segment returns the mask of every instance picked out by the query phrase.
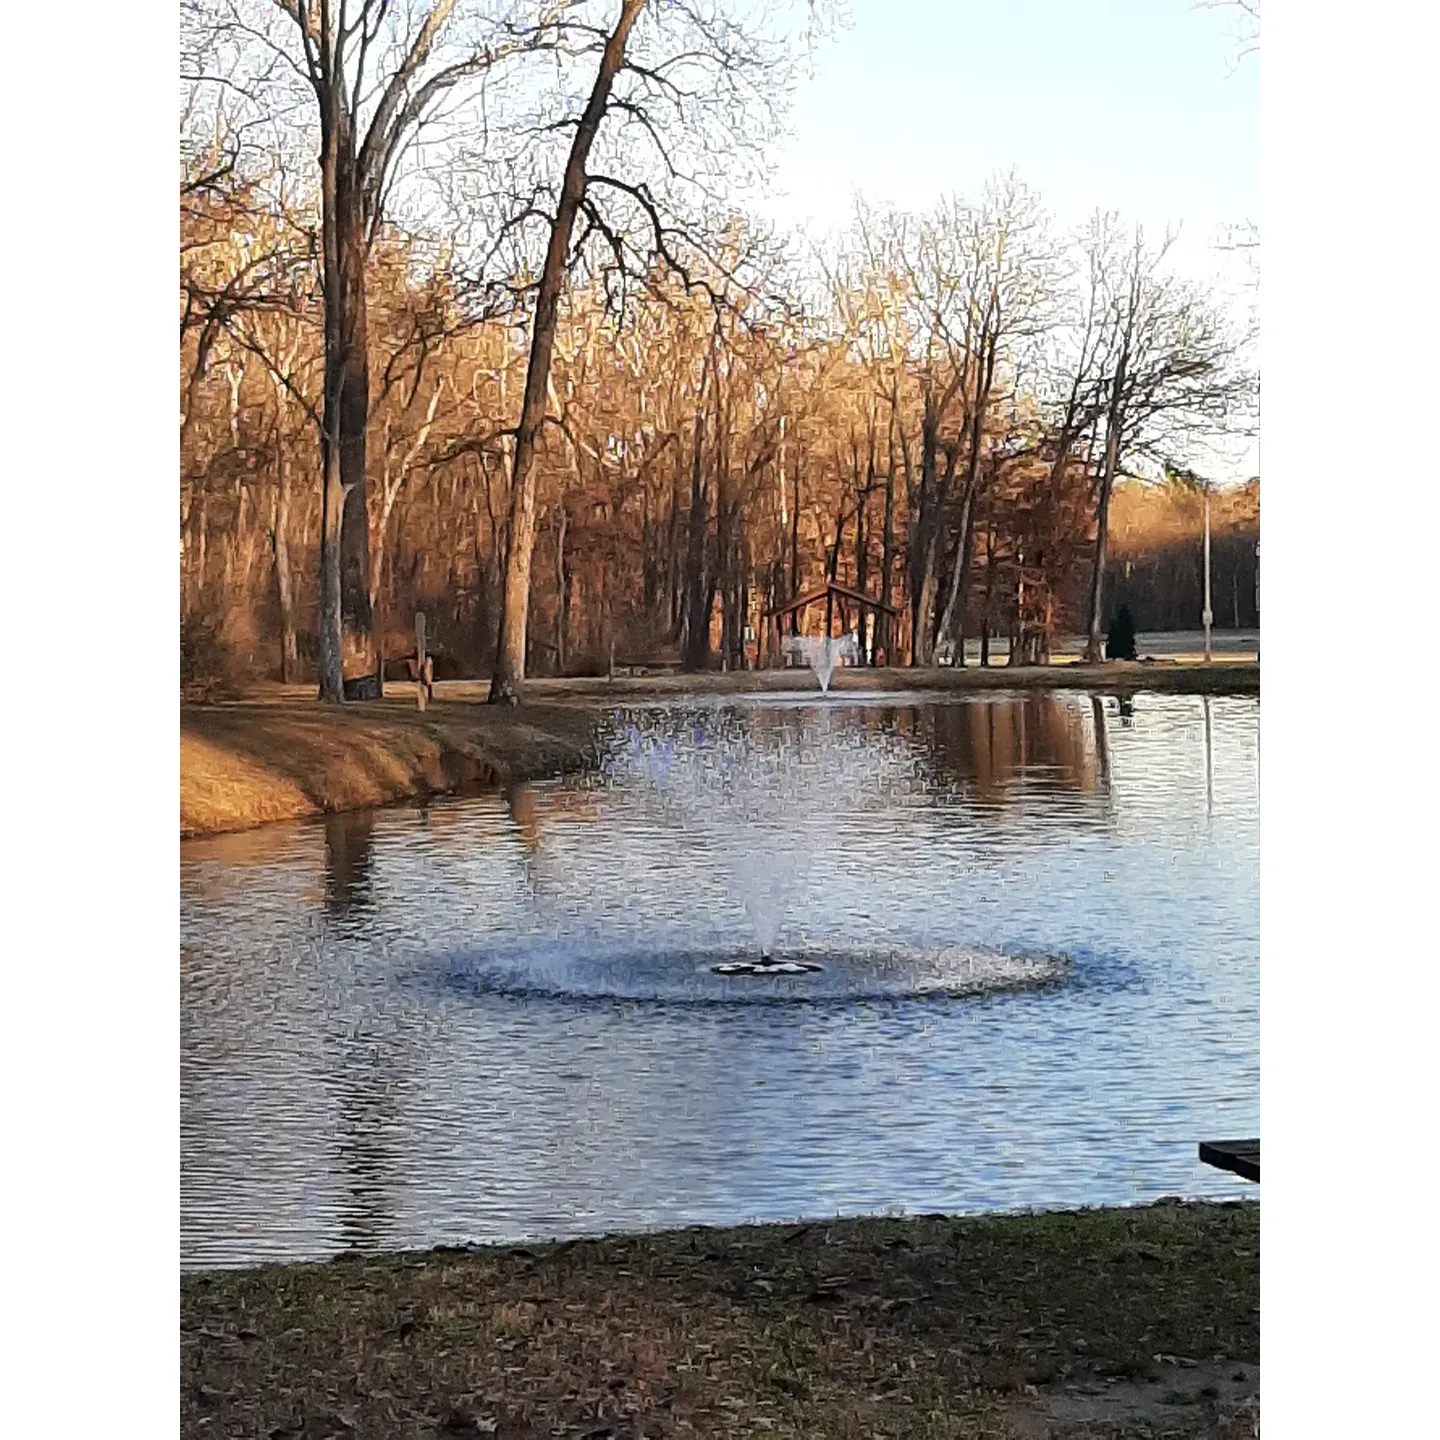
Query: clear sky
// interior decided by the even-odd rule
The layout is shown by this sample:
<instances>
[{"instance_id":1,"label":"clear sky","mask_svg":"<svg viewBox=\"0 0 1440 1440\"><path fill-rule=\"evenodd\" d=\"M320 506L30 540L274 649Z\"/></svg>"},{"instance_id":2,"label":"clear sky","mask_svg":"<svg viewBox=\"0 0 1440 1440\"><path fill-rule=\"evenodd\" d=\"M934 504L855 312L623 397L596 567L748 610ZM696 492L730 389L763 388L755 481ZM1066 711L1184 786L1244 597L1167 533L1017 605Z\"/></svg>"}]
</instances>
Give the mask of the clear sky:
<instances>
[{"instance_id":1,"label":"clear sky","mask_svg":"<svg viewBox=\"0 0 1440 1440\"><path fill-rule=\"evenodd\" d=\"M766 206L775 220L806 226L817 236L848 221L855 192L910 209L925 209L944 193L975 194L989 174L1013 166L1045 199L1060 224L1077 225L1100 206L1161 235L1171 225L1181 232L1171 255L1177 271L1216 282L1215 294L1243 320L1255 297L1244 258L1214 248L1225 227L1259 219L1259 53L1236 60L1234 14L1195 8L1191 0L849 0L852 23L817 48L813 77L800 85L792 112L793 136L781 147L776 187ZM1257 445L1243 441L1221 446L1210 473L1223 482L1258 472Z\"/></svg>"},{"instance_id":2,"label":"clear sky","mask_svg":"<svg viewBox=\"0 0 1440 1440\"><path fill-rule=\"evenodd\" d=\"M1064 219L1080 220L1099 204L1161 228L1173 220L1207 244L1221 224L1258 218L1259 142L1259 55L1232 66L1231 17L1226 12L1196 10L1190 0L849 0L853 23L817 49L815 73L798 91L792 117L795 135L782 149L775 216L813 222L821 229L845 221L854 189L907 207L922 208L946 191L973 191L990 173L1013 164Z\"/></svg>"}]
</instances>

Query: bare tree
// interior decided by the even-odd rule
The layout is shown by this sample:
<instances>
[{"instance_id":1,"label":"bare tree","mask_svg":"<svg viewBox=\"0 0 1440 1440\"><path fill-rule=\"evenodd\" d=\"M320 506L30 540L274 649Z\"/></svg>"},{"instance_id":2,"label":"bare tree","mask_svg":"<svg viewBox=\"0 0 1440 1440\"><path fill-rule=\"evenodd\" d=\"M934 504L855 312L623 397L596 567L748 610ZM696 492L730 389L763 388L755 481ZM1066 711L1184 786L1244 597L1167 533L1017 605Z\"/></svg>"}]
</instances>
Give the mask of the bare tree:
<instances>
[{"instance_id":1,"label":"bare tree","mask_svg":"<svg viewBox=\"0 0 1440 1440\"><path fill-rule=\"evenodd\" d=\"M559 303L566 272L573 230L588 185L587 161L624 60L627 42L646 0L621 0L620 13L605 43L595 81L571 143L536 299L529 360L514 453L508 550L496 662L490 690L491 702L516 703L523 680L535 520L535 484L533 466L537 437L545 417Z\"/></svg>"},{"instance_id":2,"label":"bare tree","mask_svg":"<svg viewBox=\"0 0 1440 1440\"><path fill-rule=\"evenodd\" d=\"M567 5L558 0L522 21L468 7L457 17L457 0L435 0L403 10L383 0L210 0L191 8L189 34L201 37L192 47L204 67L191 80L246 97L258 113L290 118L297 107L296 82L311 95L319 133L320 265L323 291L325 366L322 437L321 622L321 698L335 704L342 700L345 649L371 662L373 655L365 444L371 403L365 270L370 251L382 225L407 147L460 87L478 88L504 59L556 42L556 26Z\"/></svg>"},{"instance_id":3,"label":"bare tree","mask_svg":"<svg viewBox=\"0 0 1440 1440\"><path fill-rule=\"evenodd\" d=\"M1032 346L1055 321L1055 300L1061 283L1060 258L1037 198L1011 173L988 185L980 203L952 217L959 229L973 352L965 437L966 467L959 505L957 555L952 567L950 591L937 634L953 643L959 665L964 663L963 614L970 571L976 502L989 412L1000 360L1008 359L1013 372L1021 348Z\"/></svg>"},{"instance_id":4,"label":"bare tree","mask_svg":"<svg viewBox=\"0 0 1440 1440\"><path fill-rule=\"evenodd\" d=\"M1232 19L1231 41L1235 48L1231 64L1238 66L1245 58L1259 51L1260 21L1260 0L1195 0L1195 8L1201 10L1214 10L1228 13Z\"/></svg>"},{"instance_id":5,"label":"bare tree","mask_svg":"<svg viewBox=\"0 0 1440 1440\"><path fill-rule=\"evenodd\" d=\"M1137 460L1161 465L1192 439L1245 425L1255 388L1255 377L1239 365L1239 342L1200 290L1164 271L1170 239L1149 247L1139 227L1123 251L1102 236L1099 262L1108 276L1103 402L1104 450L1096 485L1095 536L1087 612L1087 661L1098 661L1102 655L1102 623L1110 501L1117 476Z\"/></svg>"},{"instance_id":6,"label":"bare tree","mask_svg":"<svg viewBox=\"0 0 1440 1440\"><path fill-rule=\"evenodd\" d=\"M667 272L724 305L745 277L702 238L706 227L693 212L736 186L737 172L763 148L777 85L788 61L784 49L717 6L697 0L623 0L609 27L571 18L570 31L589 40L577 52L600 57L580 116L563 115L535 126L537 132L573 130L550 213L538 188L519 204L519 220L546 220L545 256L535 291L528 371L514 453L504 590L490 702L517 704L523 687L536 513L533 470L537 441L546 416L549 373L562 292L574 265L588 259L615 307L623 309L630 286ZM695 444L700 445L704 428L697 411ZM602 136L602 124L611 116L613 135ZM724 152L731 174L718 162Z\"/></svg>"}]
</instances>

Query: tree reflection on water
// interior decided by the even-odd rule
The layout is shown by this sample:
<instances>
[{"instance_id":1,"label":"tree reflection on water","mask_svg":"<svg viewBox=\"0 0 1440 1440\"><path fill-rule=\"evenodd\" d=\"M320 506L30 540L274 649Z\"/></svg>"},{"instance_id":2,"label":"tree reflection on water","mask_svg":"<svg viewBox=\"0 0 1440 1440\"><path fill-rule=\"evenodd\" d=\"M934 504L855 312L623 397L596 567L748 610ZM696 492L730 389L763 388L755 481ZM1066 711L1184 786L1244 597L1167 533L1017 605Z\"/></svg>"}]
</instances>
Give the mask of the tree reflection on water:
<instances>
[{"instance_id":1,"label":"tree reflection on water","mask_svg":"<svg viewBox=\"0 0 1440 1440\"><path fill-rule=\"evenodd\" d=\"M375 813L372 809L328 814L324 821L324 892L326 912L339 918L369 906L372 899L373 836Z\"/></svg>"}]
</instances>

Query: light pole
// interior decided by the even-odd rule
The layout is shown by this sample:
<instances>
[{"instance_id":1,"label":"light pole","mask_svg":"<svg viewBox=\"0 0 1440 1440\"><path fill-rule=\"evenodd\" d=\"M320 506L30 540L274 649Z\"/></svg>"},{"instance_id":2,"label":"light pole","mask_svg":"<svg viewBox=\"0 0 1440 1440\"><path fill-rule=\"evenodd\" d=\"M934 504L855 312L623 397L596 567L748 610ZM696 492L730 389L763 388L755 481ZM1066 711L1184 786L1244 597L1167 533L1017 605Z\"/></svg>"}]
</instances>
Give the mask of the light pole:
<instances>
[{"instance_id":1,"label":"light pole","mask_svg":"<svg viewBox=\"0 0 1440 1440\"><path fill-rule=\"evenodd\" d=\"M1212 656L1211 631L1213 618L1211 584L1210 487L1208 480L1204 483L1204 606L1202 614L1202 621L1204 628L1204 661L1210 663Z\"/></svg>"},{"instance_id":2,"label":"light pole","mask_svg":"<svg viewBox=\"0 0 1440 1440\"><path fill-rule=\"evenodd\" d=\"M1255 576L1255 603L1257 635L1256 639L1257 651L1257 662L1259 658L1260 642L1259 630L1260 620L1260 542L1257 537L1255 548L1256 569Z\"/></svg>"}]
</instances>

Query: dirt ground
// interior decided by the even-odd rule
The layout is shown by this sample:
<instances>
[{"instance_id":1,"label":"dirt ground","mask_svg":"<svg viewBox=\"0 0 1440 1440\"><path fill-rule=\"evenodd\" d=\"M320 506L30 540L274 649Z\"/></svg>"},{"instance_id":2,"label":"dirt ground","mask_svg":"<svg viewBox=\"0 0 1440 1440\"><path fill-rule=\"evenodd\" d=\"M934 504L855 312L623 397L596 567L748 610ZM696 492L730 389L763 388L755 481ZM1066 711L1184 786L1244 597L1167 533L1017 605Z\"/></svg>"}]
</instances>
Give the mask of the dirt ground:
<instances>
[{"instance_id":1,"label":"dirt ground","mask_svg":"<svg viewBox=\"0 0 1440 1440\"><path fill-rule=\"evenodd\" d=\"M929 1440L1235 1440L1259 1435L1259 1205L1164 1202L1141 1208L961 1219L936 1216L673 1232L524 1247L447 1250L186 1277L181 1288L182 1432L186 1437L473 1437L650 1440L679 1436L925 1437Z\"/></svg>"}]
</instances>

